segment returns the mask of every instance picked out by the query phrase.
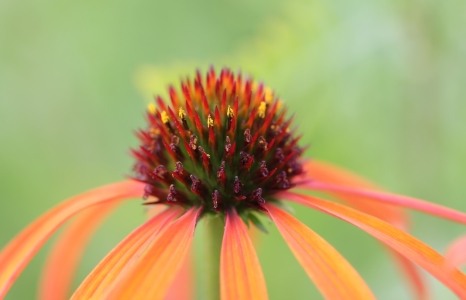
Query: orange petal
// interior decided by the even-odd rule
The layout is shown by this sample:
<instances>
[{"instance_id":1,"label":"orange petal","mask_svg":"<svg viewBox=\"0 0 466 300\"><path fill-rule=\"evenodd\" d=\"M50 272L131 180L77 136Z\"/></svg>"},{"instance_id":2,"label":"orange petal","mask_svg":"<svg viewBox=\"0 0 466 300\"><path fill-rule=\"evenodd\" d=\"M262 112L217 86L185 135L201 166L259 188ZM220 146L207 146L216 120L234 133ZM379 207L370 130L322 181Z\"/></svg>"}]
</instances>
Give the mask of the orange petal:
<instances>
[{"instance_id":1,"label":"orange petal","mask_svg":"<svg viewBox=\"0 0 466 300\"><path fill-rule=\"evenodd\" d=\"M115 283L107 298L114 299L163 299L169 287L181 266L186 256L191 244L197 219L201 209L193 207L177 220L167 226L159 233L154 241L145 251L134 266L124 274L123 278Z\"/></svg>"},{"instance_id":2,"label":"orange petal","mask_svg":"<svg viewBox=\"0 0 466 300\"><path fill-rule=\"evenodd\" d=\"M90 206L111 201L117 201L125 198L129 198L141 196L143 192L144 184L134 181L125 181L98 188L89 192L74 197L58 205L40 217L25 229L12 241L4 248L0 254L0 299L3 298L13 283L30 260L50 236L67 220L78 212Z\"/></svg>"},{"instance_id":3,"label":"orange petal","mask_svg":"<svg viewBox=\"0 0 466 300\"><path fill-rule=\"evenodd\" d=\"M356 271L336 249L335 249L321 237L305 225L292 216L281 209L267 203L266 207L270 216L297 259L303 267L308 275L313 281L319 290L326 299L376 299L365 282Z\"/></svg>"},{"instance_id":4,"label":"orange petal","mask_svg":"<svg viewBox=\"0 0 466 300\"><path fill-rule=\"evenodd\" d=\"M426 300L431 298L425 282L419 271L419 268L414 264L407 258L391 248L387 247L391 254L394 258L395 262L397 262L402 270L403 274L409 282L415 294L415 299L422 300Z\"/></svg>"},{"instance_id":5,"label":"orange petal","mask_svg":"<svg viewBox=\"0 0 466 300\"><path fill-rule=\"evenodd\" d=\"M359 176L344 169L328 163L320 161L314 160L307 162L305 167L308 172L305 177L312 180L309 185L299 185L299 187L310 187L314 180L324 183L338 185L344 187L358 188L370 190L382 190L378 186ZM324 190L339 199L359 210L365 213L369 214L403 228L407 227L408 223L408 219L405 213L399 208L383 203L375 203L372 201L366 201L365 196L343 193L339 191L329 190Z\"/></svg>"},{"instance_id":6,"label":"orange petal","mask_svg":"<svg viewBox=\"0 0 466 300\"><path fill-rule=\"evenodd\" d=\"M266 285L259 262L252 243L245 226L235 210L227 212L225 230L222 245L221 253L220 272L220 277L221 299L224 300L249 299L268 299Z\"/></svg>"},{"instance_id":7,"label":"orange petal","mask_svg":"<svg viewBox=\"0 0 466 300\"><path fill-rule=\"evenodd\" d=\"M446 252L446 257L450 264L459 267L466 265L466 235L464 235L455 240L448 248Z\"/></svg>"},{"instance_id":8,"label":"orange petal","mask_svg":"<svg viewBox=\"0 0 466 300\"><path fill-rule=\"evenodd\" d=\"M195 294L193 278L194 273L192 259L192 254L190 250L180 269L175 277L164 298L164 300L189 300L195 298Z\"/></svg>"},{"instance_id":9,"label":"orange petal","mask_svg":"<svg viewBox=\"0 0 466 300\"><path fill-rule=\"evenodd\" d=\"M84 280L72 296L72 299L81 299L100 298L108 286L112 284L118 276L127 266L130 260L146 245L149 240L167 224L173 221L181 213L182 209L178 207L171 207L156 215L132 232L109 253L104 258Z\"/></svg>"},{"instance_id":10,"label":"orange petal","mask_svg":"<svg viewBox=\"0 0 466 300\"><path fill-rule=\"evenodd\" d=\"M320 199L315 197L286 192L282 193L287 199L313 208L341 219L358 227L370 234L420 266L430 273L443 283L462 299L466 299L466 275L457 269L453 267L448 266L448 261L433 249L419 240L405 232L379 219L344 206L340 204Z\"/></svg>"},{"instance_id":11,"label":"orange petal","mask_svg":"<svg viewBox=\"0 0 466 300\"><path fill-rule=\"evenodd\" d=\"M395 226L406 230L409 224L409 218L402 209L395 206L379 202L374 202L373 200L363 196L345 193L334 190L324 190L353 207L365 213L372 215L389 223ZM367 180L355 174L336 166L315 160L307 163L307 167L310 173L305 175L312 180L308 187L309 189L316 179L319 183L338 185L341 187L345 187L372 190L381 190L379 187ZM409 281L409 285L419 300L428 299L429 295L427 285L419 269L408 260L399 255L393 251L389 252L400 267L402 272Z\"/></svg>"},{"instance_id":12,"label":"orange petal","mask_svg":"<svg viewBox=\"0 0 466 300\"><path fill-rule=\"evenodd\" d=\"M377 201L379 203L383 203L395 205L402 207L414 209L426 213L460 223L466 224L466 214L443 206L418 199L410 197L399 195L376 191L361 189L344 187L336 185L327 184L325 183L314 182L305 185L302 187L307 187L313 190L334 191L345 194L358 196Z\"/></svg>"},{"instance_id":13,"label":"orange petal","mask_svg":"<svg viewBox=\"0 0 466 300\"><path fill-rule=\"evenodd\" d=\"M90 208L79 215L62 233L53 246L51 251L49 252L48 257L41 280L39 298L46 300L60 300L68 298L72 280L78 265L79 260L90 237L100 223L119 203L115 203L111 202L98 205Z\"/></svg>"}]
</instances>

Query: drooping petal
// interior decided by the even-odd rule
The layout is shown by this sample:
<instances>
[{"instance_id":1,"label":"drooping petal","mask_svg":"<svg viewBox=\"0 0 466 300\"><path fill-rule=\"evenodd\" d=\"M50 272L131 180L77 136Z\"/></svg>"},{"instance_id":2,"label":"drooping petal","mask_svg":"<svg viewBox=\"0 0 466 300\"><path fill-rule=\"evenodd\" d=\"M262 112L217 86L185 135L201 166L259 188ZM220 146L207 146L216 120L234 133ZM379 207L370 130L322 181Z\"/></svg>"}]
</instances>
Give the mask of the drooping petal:
<instances>
[{"instance_id":1,"label":"drooping petal","mask_svg":"<svg viewBox=\"0 0 466 300\"><path fill-rule=\"evenodd\" d=\"M221 252L220 271L220 280L221 300L250 299L268 299L266 286L259 261L250 238L249 237L245 226L235 210L230 210L226 216L226 222Z\"/></svg>"},{"instance_id":2,"label":"drooping petal","mask_svg":"<svg viewBox=\"0 0 466 300\"><path fill-rule=\"evenodd\" d=\"M452 266L461 267L465 265L466 265L466 235L463 235L457 239L451 244L449 246L446 252L446 258Z\"/></svg>"},{"instance_id":3,"label":"drooping petal","mask_svg":"<svg viewBox=\"0 0 466 300\"><path fill-rule=\"evenodd\" d=\"M193 269L192 254L190 250L180 269L175 277L164 298L164 300L188 300L195 299L195 292L193 279L194 271Z\"/></svg>"},{"instance_id":4,"label":"drooping petal","mask_svg":"<svg viewBox=\"0 0 466 300\"><path fill-rule=\"evenodd\" d=\"M296 202L310 207L341 219L360 228L400 253L426 270L452 290L456 294L461 298L466 298L466 275L456 268L448 266L448 261L433 249L419 240L405 232L377 218L342 205L310 196L287 192L281 194L288 200Z\"/></svg>"},{"instance_id":5,"label":"drooping petal","mask_svg":"<svg viewBox=\"0 0 466 300\"><path fill-rule=\"evenodd\" d=\"M102 294L114 281L128 264L128 263L155 234L164 228L168 224L177 218L182 211L180 207L171 207L156 215L133 231L108 254L101 261L84 280L72 296L72 299L80 299L101 298Z\"/></svg>"},{"instance_id":6,"label":"drooping petal","mask_svg":"<svg viewBox=\"0 0 466 300\"><path fill-rule=\"evenodd\" d=\"M376 299L365 282L356 271L336 249L335 249L321 237L305 225L292 216L281 209L268 203L266 207L272 219L297 259L303 267L308 275L316 285L319 290L326 299Z\"/></svg>"},{"instance_id":7,"label":"drooping petal","mask_svg":"<svg viewBox=\"0 0 466 300\"><path fill-rule=\"evenodd\" d=\"M337 185L344 187L365 189L370 190L381 190L379 187L365 179L349 171L326 162L313 160L306 163L305 169L309 172L305 175L308 180L308 184L299 185L299 187L306 188L311 188L316 181L321 183ZM356 195L344 193L337 190L324 190L353 207L363 212L374 216L402 228L406 228L408 224L408 218L404 211L392 205L388 205L384 203L376 203L372 201L368 201L361 195Z\"/></svg>"},{"instance_id":8,"label":"drooping petal","mask_svg":"<svg viewBox=\"0 0 466 300\"><path fill-rule=\"evenodd\" d=\"M361 189L344 187L340 186L317 182L313 182L302 186L314 190L337 191L340 193L359 196L374 200L383 203L395 205L402 207L414 209L426 213L460 223L466 224L466 214L443 206L418 199L410 197L399 195L376 191Z\"/></svg>"},{"instance_id":9,"label":"drooping petal","mask_svg":"<svg viewBox=\"0 0 466 300\"><path fill-rule=\"evenodd\" d=\"M53 246L51 251L49 252L48 257L41 280L39 295L39 299L48 300L60 300L68 298L71 285L79 260L91 235L103 220L119 203L115 202L111 202L94 206L80 214L61 234Z\"/></svg>"},{"instance_id":10,"label":"drooping petal","mask_svg":"<svg viewBox=\"0 0 466 300\"><path fill-rule=\"evenodd\" d=\"M397 262L402 271L403 275L405 276L413 290L414 294L414 299L422 300L426 300L431 298L424 279L421 275L418 267L407 258L396 251L389 247L386 247L394 258L395 262Z\"/></svg>"},{"instance_id":11,"label":"drooping petal","mask_svg":"<svg viewBox=\"0 0 466 300\"><path fill-rule=\"evenodd\" d=\"M156 238L146 250L131 269L127 271L121 279L114 283L113 287L107 296L111 299L163 299L169 287L181 266L190 247L192 240L197 219L201 209L193 207L177 220L166 226L164 230L158 234Z\"/></svg>"},{"instance_id":12,"label":"drooping petal","mask_svg":"<svg viewBox=\"0 0 466 300\"><path fill-rule=\"evenodd\" d=\"M315 183L314 179L321 183L337 185L344 187L371 190L382 190L377 186L369 181L349 171L325 162L313 160L306 163L306 167L309 171L306 178L308 182L310 178L311 180L308 185L303 186L309 188ZM402 209L395 206L380 202L376 202L364 196L344 193L334 190L321 190L332 195L358 210L374 216L387 222L399 228L406 230L409 224L409 218ZM417 300L422 300L429 299L427 284L419 270L414 264L394 251L389 251L393 258L400 267L402 272L409 281L409 285L413 290Z\"/></svg>"},{"instance_id":13,"label":"drooping petal","mask_svg":"<svg viewBox=\"0 0 466 300\"><path fill-rule=\"evenodd\" d=\"M40 217L25 229L3 249L0 255L0 299L3 298L13 283L30 260L50 236L67 220L83 209L97 204L102 203L141 196L143 193L144 184L134 181L125 181L98 188L89 192L71 198L63 202Z\"/></svg>"}]
</instances>

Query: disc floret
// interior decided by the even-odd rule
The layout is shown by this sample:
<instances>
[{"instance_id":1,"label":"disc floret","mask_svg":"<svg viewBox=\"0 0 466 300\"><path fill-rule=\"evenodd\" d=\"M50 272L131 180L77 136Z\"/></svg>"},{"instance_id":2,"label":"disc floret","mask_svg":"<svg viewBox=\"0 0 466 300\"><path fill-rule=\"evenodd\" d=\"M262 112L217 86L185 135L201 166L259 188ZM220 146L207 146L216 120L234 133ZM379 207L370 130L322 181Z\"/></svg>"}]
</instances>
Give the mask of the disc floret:
<instances>
[{"instance_id":1,"label":"disc floret","mask_svg":"<svg viewBox=\"0 0 466 300\"><path fill-rule=\"evenodd\" d=\"M217 75L212 67L204 79L198 71L192 84L190 78L181 82L181 95L173 87L169 87L170 105L160 97L156 97L155 103L149 104L147 112L148 127L144 130L139 130L137 134L141 143L139 148L132 151L136 161L134 168L137 179L147 184L145 190L146 204L164 203L186 206L202 206L205 212L223 212L233 207L240 213L250 209L261 209L261 205L272 198L275 193L293 187L292 178L302 173L300 157L303 150L297 146L298 139L290 127L292 118L286 118L286 110L279 99L271 89L248 78L243 80L241 73L236 75L228 69L224 69Z\"/></svg>"}]
</instances>

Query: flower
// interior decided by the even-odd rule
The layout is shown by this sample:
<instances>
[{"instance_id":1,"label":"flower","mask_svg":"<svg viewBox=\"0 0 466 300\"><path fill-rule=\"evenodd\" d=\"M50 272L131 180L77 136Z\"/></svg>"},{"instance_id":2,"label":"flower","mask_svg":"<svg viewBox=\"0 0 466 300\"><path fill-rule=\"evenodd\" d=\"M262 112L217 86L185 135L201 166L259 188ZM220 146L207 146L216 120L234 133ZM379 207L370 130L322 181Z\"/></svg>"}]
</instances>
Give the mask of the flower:
<instances>
[{"instance_id":1,"label":"flower","mask_svg":"<svg viewBox=\"0 0 466 300\"><path fill-rule=\"evenodd\" d=\"M222 299L267 299L266 283L246 226L264 227L259 216L271 218L295 256L324 297L328 299L374 299L372 292L358 273L329 243L286 211L283 205L285 201L295 202L333 216L358 227L376 238L389 248L407 276L418 299L427 299L428 293L425 284L415 265L425 269L461 298L466 298L466 276L453 265L455 259L447 259L419 240L407 233L407 218L402 208L410 208L461 223L466 224L466 214L445 207L409 197L391 194L347 171L323 162L303 159L303 148L298 145L300 138L291 126L292 121L281 101L270 88L225 69L217 76L211 67L204 79L198 71L192 84L189 79L181 83L181 94L173 87L169 87L170 105L158 96L155 103L149 105L147 113L148 127L137 132L142 145L131 152L135 158L134 177L125 181L104 186L65 201L37 219L4 248L0 254L0 298L4 297L11 285L34 255L51 235L72 216L79 215L65 231L53 248L43 276L40 296L44 299L66 299L71 279L85 242L101 220L125 199L143 197L145 206L153 207L154 214L116 246L85 279L73 294L72 299L106 298L119 299L163 299L176 276L187 276L183 266L189 251L196 225L202 219L210 219L209 226L222 235L212 235L212 245L221 244L221 249L213 257L213 298L218 298L216 286ZM345 205L310 195L309 191L326 193L340 199ZM451 249L449 257L454 257L465 240L460 240Z\"/></svg>"}]
</instances>

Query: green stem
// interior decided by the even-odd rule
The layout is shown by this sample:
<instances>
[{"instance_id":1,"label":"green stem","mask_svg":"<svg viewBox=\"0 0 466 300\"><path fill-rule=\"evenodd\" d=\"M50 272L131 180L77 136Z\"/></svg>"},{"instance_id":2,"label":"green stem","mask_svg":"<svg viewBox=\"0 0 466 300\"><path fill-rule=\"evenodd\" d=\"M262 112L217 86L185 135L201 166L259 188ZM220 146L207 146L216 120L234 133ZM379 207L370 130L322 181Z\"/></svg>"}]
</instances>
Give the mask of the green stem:
<instances>
[{"instance_id":1,"label":"green stem","mask_svg":"<svg viewBox=\"0 0 466 300\"><path fill-rule=\"evenodd\" d=\"M206 244L205 242L206 250L205 248L206 258L205 260L206 264L206 300L216 300L220 299L220 262L221 248L224 230L224 222L222 218L218 217L210 218L206 224Z\"/></svg>"}]
</instances>

